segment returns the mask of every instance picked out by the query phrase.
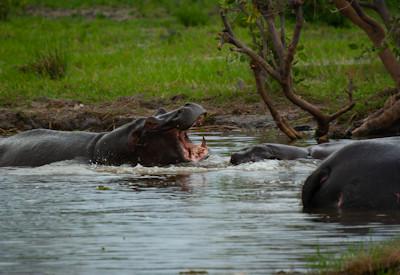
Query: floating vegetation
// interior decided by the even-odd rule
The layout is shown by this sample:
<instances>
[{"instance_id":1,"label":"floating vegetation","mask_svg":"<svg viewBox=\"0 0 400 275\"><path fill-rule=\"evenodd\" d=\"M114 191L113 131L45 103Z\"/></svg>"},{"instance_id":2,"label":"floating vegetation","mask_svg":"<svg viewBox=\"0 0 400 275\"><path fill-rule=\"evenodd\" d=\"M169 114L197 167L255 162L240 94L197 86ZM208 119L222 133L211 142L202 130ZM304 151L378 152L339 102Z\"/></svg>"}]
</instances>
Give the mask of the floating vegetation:
<instances>
[{"instance_id":1,"label":"floating vegetation","mask_svg":"<svg viewBox=\"0 0 400 275\"><path fill-rule=\"evenodd\" d=\"M107 190L111 190L111 188L106 186L100 185L96 187L96 190L106 191Z\"/></svg>"}]
</instances>

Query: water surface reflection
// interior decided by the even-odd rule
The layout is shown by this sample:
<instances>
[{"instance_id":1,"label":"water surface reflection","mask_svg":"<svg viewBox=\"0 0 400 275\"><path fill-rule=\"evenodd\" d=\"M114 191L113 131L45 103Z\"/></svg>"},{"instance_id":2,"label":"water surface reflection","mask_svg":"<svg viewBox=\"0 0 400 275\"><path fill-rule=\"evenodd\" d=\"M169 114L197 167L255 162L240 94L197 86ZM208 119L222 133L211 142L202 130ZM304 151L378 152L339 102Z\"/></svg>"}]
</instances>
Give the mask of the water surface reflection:
<instances>
[{"instance_id":1,"label":"water surface reflection","mask_svg":"<svg viewBox=\"0 0 400 275\"><path fill-rule=\"evenodd\" d=\"M400 230L397 217L372 212L373 218L360 219L361 214L326 213L308 214L302 212L300 201L301 184L318 163L312 160L286 161L273 160L234 167L228 165L229 152L258 141L256 137L240 135L228 135L215 132L206 134L213 155L201 164L162 168L89 166L71 162L63 162L36 168L0 168L0 270L5 273L70 273L167 274L177 274L185 270L195 270L206 271L210 274L265 274L284 269L306 270L306 256L316 253L316 247L327 252L339 252L348 244L386 239L396 235ZM110 190L98 190L97 186L105 186ZM200 140L202 135L197 135L194 139Z\"/></svg>"}]
</instances>

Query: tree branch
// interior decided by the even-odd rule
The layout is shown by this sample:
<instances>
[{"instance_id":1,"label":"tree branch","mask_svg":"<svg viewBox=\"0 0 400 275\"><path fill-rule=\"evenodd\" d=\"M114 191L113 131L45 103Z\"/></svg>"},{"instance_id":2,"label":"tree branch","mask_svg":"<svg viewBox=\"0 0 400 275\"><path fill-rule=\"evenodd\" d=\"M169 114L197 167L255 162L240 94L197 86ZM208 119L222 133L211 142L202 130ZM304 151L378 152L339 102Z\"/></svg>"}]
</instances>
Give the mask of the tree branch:
<instances>
[{"instance_id":1,"label":"tree branch","mask_svg":"<svg viewBox=\"0 0 400 275\"><path fill-rule=\"evenodd\" d=\"M269 8L271 5L270 1L265 2L260 0L256 0L254 1L258 9L263 17L267 23L268 27L268 29L272 42L274 50L278 57L278 60L280 64L281 68L283 68L285 52L285 50L282 43L279 35L275 25L275 16L273 12Z\"/></svg>"},{"instance_id":2,"label":"tree branch","mask_svg":"<svg viewBox=\"0 0 400 275\"><path fill-rule=\"evenodd\" d=\"M342 14L352 21L356 25L362 29L368 36L373 43L375 47L379 48L378 55L382 62L389 73L395 82L397 87L400 88L400 64L393 53L390 49L385 43L385 32L383 28L375 21L364 13L359 5L357 0L351 0L351 5L349 5L349 2L345 0L333 0L333 1ZM379 2L379 0L375 0L375 4Z\"/></svg>"},{"instance_id":3,"label":"tree branch","mask_svg":"<svg viewBox=\"0 0 400 275\"><path fill-rule=\"evenodd\" d=\"M381 18L387 29L390 29L391 25L391 16L389 11L384 0L374 0L373 3L362 1L358 2L361 7L370 9L376 12Z\"/></svg>"},{"instance_id":4,"label":"tree branch","mask_svg":"<svg viewBox=\"0 0 400 275\"><path fill-rule=\"evenodd\" d=\"M374 3L377 8L377 11L378 13L381 17L385 25L388 30L391 28L392 24L392 17L386 4L384 0L374 0Z\"/></svg>"},{"instance_id":5,"label":"tree branch","mask_svg":"<svg viewBox=\"0 0 400 275\"><path fill-rule=\"evenodd\" d=\"M369 37L376 47L381 47L385 36L384 31L377 23L367 16L364 13L361 8L358 4L357 0L351 0L351 3L345 0L334 0L334 3L341 13L349 19L356 25L366 32Z\"/></svg>"},{"instance_id":6,"label":"tree branch","mask_svg":"<svg viewBox=\"0 0 400 275\"><path fill-rule=\"evenodd\" d=\"M225 29L221 34L220 32L221 44L226 42L231 44L238 48L239 51L244 53L248 56L255 62L261 66L266 72L279 82L281 83L282 81L280 74L269 64L259 55L249 47L237 39L234 34L231 26L227 19L226 15L222 10L220 14L225 28Z\"/></svg>"},{"instance_id":7,"label":"tree branch","mask_svg":"<svg viewBox=\"0 0 400 275\"><path fill-rule=\"evenodd\" d=\"M349 111L350 110L355 106L355 102L353 100L353 93L354 87L352 78L351 80L350 78L349 83L346 92L348 95L348 99L349 101L347 105L333 114L329 116L329 121L333 121L343 114Z\"/></svg>"},{"instance_id":8,"label":"tree branch","mask_svg":"<svg viewBox=\"0 0 400 275\"><path fill-rule=\"evenodd\" d=\"M266 33L265 28L263 18L258 18L256 22L256 24L260 33L262 41L262 47L261 51L262 51L260 54L265 61L265 59L271 49L269 47L269 41L267 31ZM279 70L278 66L276 62L275 58L273 58L269 60L269 62L274 69L274 70L278 72Z\"/></svg>"},{"instance_id":9,"label":"tree branch","mask_svg":"<svg viewBox=\"0 0 400 275\"><path fill-rule=\"evenodd\" d=\"M297 5L293 8L295 8L296 18L296 22L294 31L290 45L289 45L285 61L285 65L284 70L285 77L287 77L290 75L293 64L293 61L300 38L301 32L303 25L304 20L303 15L303 13L301 5Z\"/></svg>"},{"instance_id":10,"label":"tree branch","mask_svg":"<svg viewBox=\"0 0 400 275\"><path fill-rule=\"evenodd\" d=\"M359 3L361 7L372 9L372 10L377 11L377 8L375 4L363 1L360 1Z\"/></svg>"},{"instance_id":11,"label":"tree branch","mask_svg":"<svg viewBox=\"0 0 400 275\"><path fill-rule=\"evenodd\" d=\"M360 6L358 1L356 0L352 0L351 3L351 5L354 9L358 15L362 20L368 24L377 37L380 36L381 36L382 41L383 40L385 36L384 32L380 25L374 20L365 14L363 10Z\"/></svg>"},{"instance_id":12,"label":"tree branch","mask_svg":"<svg viewBox=\"0 0 400 275\"><path fill-rule=\"evenodd\" d=\"M265 77L261 68L256 64L250 64L250 66L253 71L256 83L257 90L264 102L267 106L278 128L288 136L292 140L299 139L297 138L302 138L301 134L299 133L291 127L284 117L283 118L275 107L272 100L269 96L265 86Z\"/></svg>"},{"instance_id":13,"label":"tree branch","mask_svg":"<svg viewBox=\"0 0 400 275\"><path fill-rule=\"evenodd\" d=\"M280 31L281 41L284 48L286 48L286 40L285 27L286 29L285 22L285 16L284 12L281 12L280 15Z\"/></svg>"}]
</instances>

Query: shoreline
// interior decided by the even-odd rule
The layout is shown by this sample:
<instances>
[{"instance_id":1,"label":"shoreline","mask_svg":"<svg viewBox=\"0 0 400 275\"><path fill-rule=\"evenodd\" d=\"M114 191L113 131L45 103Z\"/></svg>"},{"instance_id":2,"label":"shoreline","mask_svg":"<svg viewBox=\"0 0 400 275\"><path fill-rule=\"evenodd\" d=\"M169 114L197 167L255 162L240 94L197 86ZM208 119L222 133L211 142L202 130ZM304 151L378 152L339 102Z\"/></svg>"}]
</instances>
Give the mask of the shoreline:
<instances>
[{"instance_id":1,"label":"shoreline","mask_svg":"<svg viewBox=\"0 0 400 275\"><path fill-rule=\"evenodd\" d=\"M75 130L90 131L109 131L139 117L152 115L161 107L169 111L186 103L184 99L174 100L146 100L136 97L122 97L115 100L101 103L90 103L86 104L76 100L40 98L26 104L0 107L0 135L5 136L19 132L37 128L71 131ZM209 102L197 102L205 107L208 112L204 124L201 128L222 131L267 131L274 130L280 134L271 115L261 102L246 104L245 106L240 102L230 102L228 106L224 104L213 104ZM294 126L303 129L313 129L313 122L296 110L285 110L286 117L293 122Z\"/></svg>"}]
</instances>

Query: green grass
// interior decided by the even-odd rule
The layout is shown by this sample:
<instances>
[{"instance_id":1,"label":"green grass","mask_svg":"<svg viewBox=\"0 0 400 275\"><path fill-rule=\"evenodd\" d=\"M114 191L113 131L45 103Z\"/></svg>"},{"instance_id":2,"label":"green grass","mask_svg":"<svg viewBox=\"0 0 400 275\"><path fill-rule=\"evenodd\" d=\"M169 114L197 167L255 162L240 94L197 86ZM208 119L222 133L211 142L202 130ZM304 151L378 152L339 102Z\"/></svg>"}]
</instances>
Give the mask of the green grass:
<instances>
[{"instance_id":1,"label":"green grass","mask_svg":"<svg viewBox=\"0 0 400 275\"><path fill-rule=\"evenodd\" d=\"M221 52L217 50L217 34L222 28L217 17L209 18L211 24L191 27L185 27L175 16L150 17L118 22L103 18L91 20L80 17L70 17L55 19L25 16L13 16L10 20L0 23L0 104L11 104L44 96L55 98L77 99L85 102L106 101L120 97L140 94L147 98L154 97L168 98L177 94L185 94L191 100L201 101L205 99L214 98L216 103L234 98L243 98L244 102L259 100L255 91L254 80L248 68L247 62L240 59L238 55L229 51L229 46L225 46ZM330 27L307 24L300 42L304 47L300 55L301 58L296 66L298 77L305 79L296 85L297 93L318 103L329 103L329 107L333 109L347 101L343 91L347 87L348 75L353 75L356 86L355 99L361 102L375 93L393 84L380 62L375 56L370 56L358 65L356 58L361 55L362 47L352 50L349 44L369 45L368 38L360 31L352 28L338 29ZM55 49L63 44L63 51L67 57L66 71L64 77L54 80L42 74L22 70L20 68L36 62L37 54L46 49ZM73 3L90 3L87 1L61 1L73 7ZM39 3L61 3L60 1L30 0ZM246 30L240 29L238 34L246 38ZM360 104L356 107L361 111L366 108L364 104ZM277 89L273 95L281 94ZM237 85L238 81L246 85ZM114 0L119 3L125 2Z\"/></svg>"},{"instance_id":2,"label":"green grass","mask_svg":"<svg viewBox=\"0 0 400 275\"><path fill-rule=\"evenodd\" d=\"M365 107L364 102L376 93L389 86L393 87L394 83L386 71L378 57L372 54L366 56L362 53L372 45L366 36L361 30L352 28L336 29L337 28L323 27L316 28L310 24L310 29L306 28L301 39L304 45L304 54L307 60L300 60L298 67L300 77L304 79L297 87L298 91L306 97L325 102L334 100L334 102L345 104L347 96L344 92L348 85L349 77L353 78L355 87L354 94L355 101L363 104L357 104L355 110L362 111ZM369 108L374 108L373 104L380 106L381 102L371 102ZM360 45L355 49L353 44Z\"/></svg>"},{"instance_id":3,"label":"green grass","mask_svg":"<svg viewBox=\"0 0 400 275\"><path fill-rule=\"evenodd\" d=\"M80 18L68 18L55 20L27 17L19 17L0 25L0 38L2 42L0 49L0 101L4 102L21 98L30 99L40 96L75 98L86 101L102 101L139 93L149 96L166 97L182 93L194 99L226 95L235 92L234 86L237 80L244 77L250 80L250 74L245 70L246 64L226 63L226 53L217 52L215 35L219 28L211 26L199 28L185 28L169 19L154 20L144 19L119 23L105 19L90 21ZM62 42L69 57L68 70L64 78L56 81L33 74L20 72L19 67L31 63L35 57L35 53L44 47L49 48Z\"/></svg>"},{"instance_id":4,"label":"green grass","mask_svg":"<svg viewBox=\"0 0 400 275\"><path fill-rule=\"evenodd\" d=\"M68 60L65 51L64 45L52 45L41 50L36 53L35 58L31 63L20 66L19 68L21 72L30 73L34 73L38 75L38 76L47 77L54 80L60 79L64 77L67 69Z\"/></svg>"},{"instance_id":5,"label":"green grass","mask_svg":"<svg viewBox=\"0 0 400 275\"><path fill-rule=\"evenodd\" d=\"M318 251L315 256L308 259L312 272L309 274L325 274L329 275L350 274L369 274L390 275L398 274L400 267L400 240L399 238L388 241L375 243L369 242L363 245L350 247L341 254L336 256L331 254L327 255L323 254Z\"/></svg>"}]
</instances>

